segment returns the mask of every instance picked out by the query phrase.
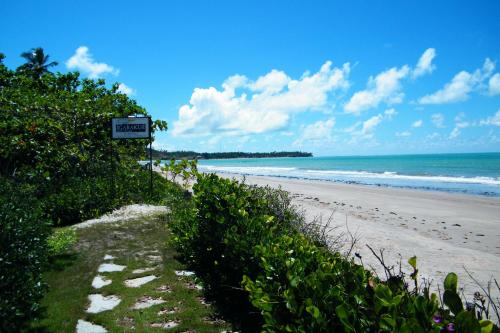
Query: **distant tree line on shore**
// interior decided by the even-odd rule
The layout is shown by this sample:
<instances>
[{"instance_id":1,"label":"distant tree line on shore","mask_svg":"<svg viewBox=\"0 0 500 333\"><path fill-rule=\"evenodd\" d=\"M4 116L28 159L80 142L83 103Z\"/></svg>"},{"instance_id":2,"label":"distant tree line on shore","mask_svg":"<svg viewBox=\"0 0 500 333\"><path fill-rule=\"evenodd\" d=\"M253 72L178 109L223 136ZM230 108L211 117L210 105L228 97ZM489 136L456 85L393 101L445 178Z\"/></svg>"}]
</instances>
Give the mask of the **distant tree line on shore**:
<instances>
[{"instance_id":1,"label":"distant tree line on shore","mask_svg":"<svg viewBox=\"0 0 500 333\"><path fill-rule=\"evenodd\" d=\"M176 151L170 152L152 149L152 154L154 159L168 160L171 159L219 159L242 158L264 158L287 157L311 157L314 155L308 152L292 151L255 153L237 152L231 152L201 153L193 151ZM148 151L149 154L149 148Z\"/></svg>"}]
</instances>

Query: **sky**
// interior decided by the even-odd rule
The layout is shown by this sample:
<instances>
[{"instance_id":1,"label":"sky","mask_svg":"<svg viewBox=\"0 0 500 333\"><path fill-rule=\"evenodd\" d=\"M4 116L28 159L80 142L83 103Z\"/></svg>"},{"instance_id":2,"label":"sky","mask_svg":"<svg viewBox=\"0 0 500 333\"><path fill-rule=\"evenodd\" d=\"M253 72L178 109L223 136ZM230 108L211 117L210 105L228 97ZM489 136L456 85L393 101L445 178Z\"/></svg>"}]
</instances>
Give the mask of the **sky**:
<instances>
[{"instance_id":1,"label":"sky","mask_svg":"<svg viewBox=\"0 0 500 333\"><path fill-rule=\"evenodd\" d=\"M166 120L170 126L167 132L156 134L154 147L167 150L193 150L201 152L234 151L259 152L293 150L312 152L317 156L403 154L470 152L500 152L500 1L494 1L210 1L11 1L1 0L3 14L0 23L0 51L6 55L5 64L12 69L24 63L20 54L34 47L42 47L59 65L52 70L61 72L80 71L83 77L106 79L107 84L120 83L120 91L134 99L156 119Z\"/></svg>"}]
</instances>

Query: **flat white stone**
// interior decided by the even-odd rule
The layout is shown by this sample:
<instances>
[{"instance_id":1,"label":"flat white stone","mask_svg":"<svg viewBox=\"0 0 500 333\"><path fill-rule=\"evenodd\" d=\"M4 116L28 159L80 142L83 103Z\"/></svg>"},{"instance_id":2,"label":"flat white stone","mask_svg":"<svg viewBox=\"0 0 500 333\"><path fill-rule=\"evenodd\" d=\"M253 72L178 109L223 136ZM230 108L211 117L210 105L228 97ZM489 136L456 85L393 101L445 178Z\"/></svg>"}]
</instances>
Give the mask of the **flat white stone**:
<instances>
[{"instance_id":1,"label":"flat white stone","mask_svg":"<svg viewBox=\"0 0 500 333\"><path fill-rule=\"evenodd\" d=\"M156 267L151 267L149 268L145 268L137 269L132 271L133 274L139 274L152 271L156 269Z\"/></svg>"},{"instance_id":2,"label":"flat white stone","mask_svg":"<svg viewBox=\"0 0 500 333\"><path fill-rule=\"evenodd\" d=\"M162 261L162 257L158 255L148 255L147 258L148 256L148 261L153 262L160 262Z\"/></svg>"},{"instance_id":3,"label":"flat white stone","mask_svg":"<svg viewBox=\"0 0 500 333\"><path fill-rule=\"evenodd\" d=\"M117 258L111 255L107 254L106 254L103 259L104 260L110 260L115 259Z\"/></svg>"},{"instance_id":4,"label":"flat white stone","mask_svg":"<svg viewBox=\"0 0 500 333\"><path fill-rule=\"evenodd\" d=\"M99 325L96 325L81 319L77 321L76 333L107 333L108 331L103 327Z\"/></svg>"},{"instance_id":5,"label":"flat white stone","mask_svg":"<svg viewBox=\"0 0 500 333\"><path fill-rule=\"evenodd\" d=\"M179 325L179 322L175 321L167 321L169 322L161 323L155 323L151 324L151 327L156 328L168 329L173 328Z\"/></svg>"},{"instance_id":6,"label":"flat white stone","mask_svg":"<svg viewBox=\"0 0 500 333\"><path fill-rule=\"evenodd\" d=\"M193 276L195 273L191 271L179 270L181 271L176 270L175 273L178 276Z\"/></svg>"},{"instance_id":7,"label":"flat white stone","mask_svg":"<svg viewBox=\"0 0 500 333\"><path fill-rule=\"evenodd\" d=\"M126 266L114 264L112 263L103 263L105 264L101 264L98 269L98 272L110 272L123 271L126 267Z\"/></svg>"},{"instance_id":8,"label":"flat white stone","mask_svg":"<svg viewBox=\"0 0 500 333\"><path fill-rule=\"evenodd\" d=\"M145 284L158 278L158 277L153 275L149 275L144 277L126 280L125 279L124 284L128 287L130 287L134 288L139 287Z\"/></svg>"},{"instance_id":9,"label":"flat white stone","mask_svg":"<svg viewBox=\"0 0 500 333\"><path fill-rule=\"evenodd\" d=\"M165 303L166 301L161 298L154 299L154 298L147 296L140 298L133 306L132 309L143 309L148 308L152 306Z\"/></svg>"},{"instance_id":10,"label":"flat white stone","mask_svg":"<svg viewBox=\"0 0 500 333\"><path fill-rule=\"evenodd\" d=\"M110 310L117 306L122 300L118 297L113 295L109 296L104 296L100 294L92 294L88 296L91 303L89 307L85 312L92 313L99 313L105 311Z\"/></svg>"},{"instance_id":11,"label":"flat white stone","mask_svg":"<svg viewBox=\"0 0 500 333\"><path fill-rule=\"evenodd\" d=\"M96 289L99 289L103 287L112 283L112 281L111 279L107 279L104 277L100 275L98 275L93 279L92 283L92 287Z\"/></svg>"}]
</instances>

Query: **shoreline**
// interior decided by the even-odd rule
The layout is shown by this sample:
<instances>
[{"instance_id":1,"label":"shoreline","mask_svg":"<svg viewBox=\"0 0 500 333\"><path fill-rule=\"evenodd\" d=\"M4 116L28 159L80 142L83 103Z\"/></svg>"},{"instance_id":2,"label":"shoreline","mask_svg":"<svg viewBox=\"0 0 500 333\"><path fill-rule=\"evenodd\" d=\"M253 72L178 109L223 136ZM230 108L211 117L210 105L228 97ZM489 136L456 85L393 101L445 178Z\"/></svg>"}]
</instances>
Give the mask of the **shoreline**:
<instances>
[{"instance_id":1,"label":"shoreline","mask_svg":"<svg viewBox=\"0 0 500 333\"><path fill-rule=\"evenodd\" d=\"M332 235L349 231L360 238L354 250L360 254L366 267L371 267L379 276L384 276L381 266L365 244L370 245L375 251L385 249L384 256L388 264L397 265L401 259L403 271L410 272L410 267L406 261L416 254L420 278L431 279L436 289L436 283L441 286L447 273L454 272L459 276L459 282L467 296L479 290L466 272L464 266L484 287L491 278L500 279L500 199L496 197L426 190L339 183L328 181L293 179L281 177L259 176L243 176L238 174L218 173L222 177L239 179L253 185L279 187L289 192L295 205L304 212L307 222L321 216L324 223L332 216L332 226L337 228Z\"/></svg>"}]
</instances>

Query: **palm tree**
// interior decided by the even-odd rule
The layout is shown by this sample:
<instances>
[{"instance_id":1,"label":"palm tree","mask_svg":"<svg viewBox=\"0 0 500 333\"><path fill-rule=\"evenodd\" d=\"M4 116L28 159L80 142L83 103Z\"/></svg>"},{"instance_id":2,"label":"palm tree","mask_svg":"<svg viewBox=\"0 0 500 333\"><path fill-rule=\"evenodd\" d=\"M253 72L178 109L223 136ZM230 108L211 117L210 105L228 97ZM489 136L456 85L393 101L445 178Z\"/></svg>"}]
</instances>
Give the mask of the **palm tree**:
<instances>
[{"instance_id":1,"label":"palm tree","mask_svg":"<svg viewBox=\"0 0 500 333\"><path fill-rule=\"evenodd\" d=\"M21 70L25 70L30 71L34 74L34 76L38 78L45 73L49 73L48 68L59 64L55 61L48 63L49 55L45 55L43 48L39 47L31 49L29 52L24 52L20 55L26 59L26 63L20 67Z\"/></svg>"}]
</instances>

